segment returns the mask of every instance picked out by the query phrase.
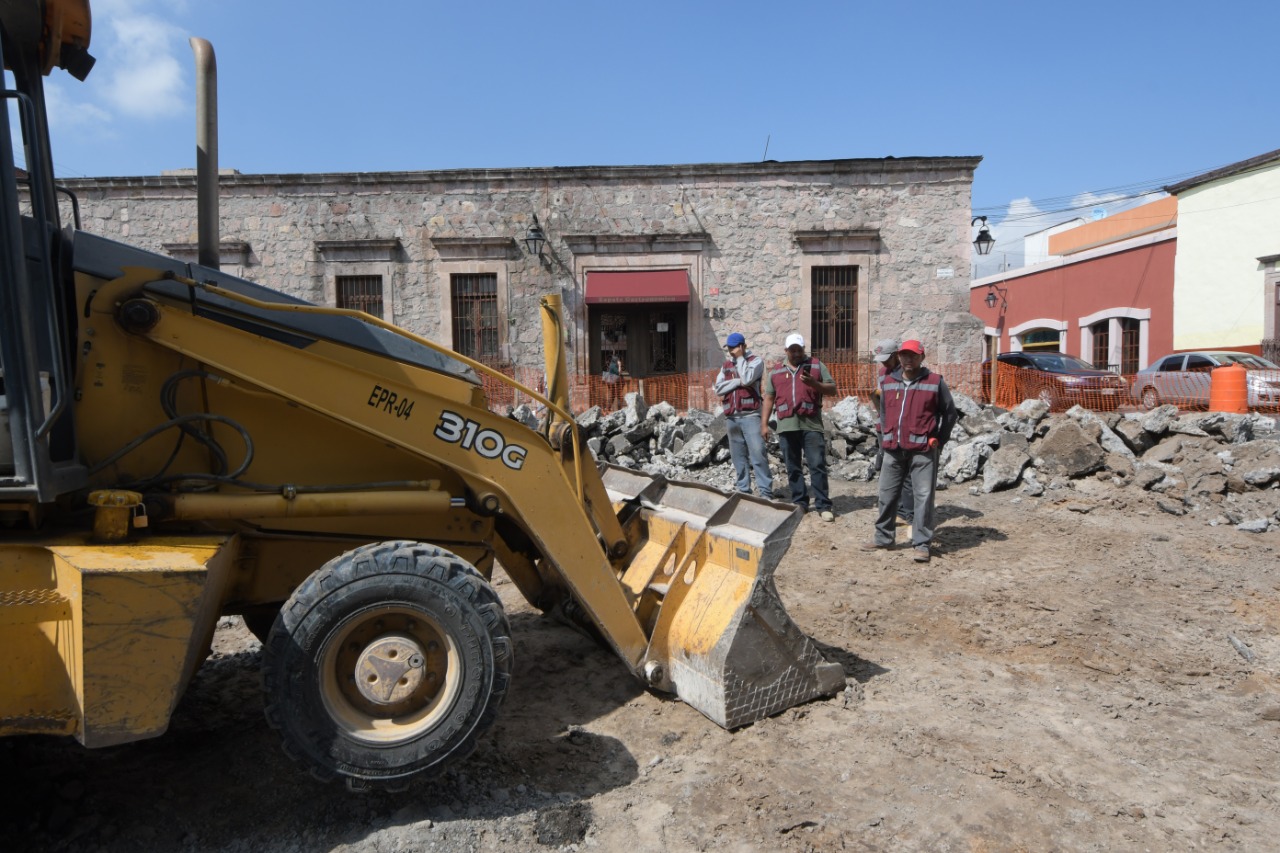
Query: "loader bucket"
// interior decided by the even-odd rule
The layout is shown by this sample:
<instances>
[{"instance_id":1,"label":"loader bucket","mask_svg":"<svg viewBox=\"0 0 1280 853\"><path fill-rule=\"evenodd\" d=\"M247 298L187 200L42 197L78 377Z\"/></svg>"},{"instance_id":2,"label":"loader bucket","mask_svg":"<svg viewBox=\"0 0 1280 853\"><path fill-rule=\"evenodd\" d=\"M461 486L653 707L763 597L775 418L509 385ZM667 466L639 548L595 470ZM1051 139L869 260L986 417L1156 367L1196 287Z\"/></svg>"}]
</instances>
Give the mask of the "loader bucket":
<instances>
[{"instance_id":1,"label":"loader bucket","mask_svg":"<svg viewBox=\"0 0 1280 853\"><path fill-rule=\"evenodd\" d=\"M652 687L673 693L727 730L739 727L817 697L832 695L844 688L845 674L839 664L826 661L815 645L790 619L777 594L773 574L803 516L797 508L737 493L726 494L700 484L664 480L610 465L602 472L607 491L634 545L622 579L650 640L642 672Z\"/></svg>"}]
</instances>

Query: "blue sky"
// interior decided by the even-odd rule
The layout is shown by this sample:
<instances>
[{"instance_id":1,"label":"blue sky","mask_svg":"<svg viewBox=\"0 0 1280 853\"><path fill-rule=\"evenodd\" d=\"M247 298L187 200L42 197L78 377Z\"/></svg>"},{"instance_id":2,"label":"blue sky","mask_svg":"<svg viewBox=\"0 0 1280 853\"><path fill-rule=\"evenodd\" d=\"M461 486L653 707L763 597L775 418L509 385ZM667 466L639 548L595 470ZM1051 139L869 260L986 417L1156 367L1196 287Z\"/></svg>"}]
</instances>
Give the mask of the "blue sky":
<instances>
[{"instance_id":1,"label":"blue sky","mask_svg":"<svg viewBox=\"0 0 1280 853\"><path fill-rule=\"evenodd\" d=\"M210 39L218 57L220 165L247 173L357 171L757 161L810 159L982 155L973 190L974 215L989 215L998 241L996 256L1021 245L1020 236L1111 201L1111 210L1136 203L1124 197L1280 147L1280 68L1266 40L1280 27L1280 5L1272 0L1224 0L1212 5L1124 0L1039 3L884 0L847 2L623 2L375 0L361 4L316 0L95 0L92 52L99 62L85 84L57 70L49 80L55 162L61 177L142 175L194 165L194 77L189 35Z\"/></svg>"}]
</instances>

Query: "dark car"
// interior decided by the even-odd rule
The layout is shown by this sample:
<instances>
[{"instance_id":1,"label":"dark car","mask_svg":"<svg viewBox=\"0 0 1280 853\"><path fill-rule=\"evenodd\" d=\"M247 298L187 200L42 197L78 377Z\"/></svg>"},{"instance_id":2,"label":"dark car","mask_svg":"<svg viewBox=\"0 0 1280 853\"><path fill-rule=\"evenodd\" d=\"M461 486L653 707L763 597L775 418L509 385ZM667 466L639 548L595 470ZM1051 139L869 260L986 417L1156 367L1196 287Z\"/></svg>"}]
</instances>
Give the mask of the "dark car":
<instances>
[{"instance_id":1,"label":"dark car","mask_svg":"<svg viewBox=\"0 0 1280 853\"><path fill-rule=\"evenodd\" d=\"M1133 397L1149 410L1165 402L1184 407L1205 407L1209 404L1212 372L1217 367L1240 365L1248 371L1246 376L1248 407L1256 409L1274 409L1280 407L1280 366L1260 356L1243 352L1212 350L1171 354L1156 360L1133 376Z\"/></svg>"},{"instance_id":2,"label":"dark car","mask_svg":"<svg viewBox=\"0 0 1280 853\"><path fill-rule=\"evenodd\" d=\"M1096 368L1077 357L1056 352L1023 351L1000 354L997 358L1001 365L997 393L1001 400L1018 402L1030 398L1037 398L1048 404L1051 410L1060 411L1077 404L1096 411L1109 411L1129 402L1129 386L1125 379L1117 373ZM990 360L983 362L982 382L984 399L990 399Z\"/></svg>"}]
</instances>

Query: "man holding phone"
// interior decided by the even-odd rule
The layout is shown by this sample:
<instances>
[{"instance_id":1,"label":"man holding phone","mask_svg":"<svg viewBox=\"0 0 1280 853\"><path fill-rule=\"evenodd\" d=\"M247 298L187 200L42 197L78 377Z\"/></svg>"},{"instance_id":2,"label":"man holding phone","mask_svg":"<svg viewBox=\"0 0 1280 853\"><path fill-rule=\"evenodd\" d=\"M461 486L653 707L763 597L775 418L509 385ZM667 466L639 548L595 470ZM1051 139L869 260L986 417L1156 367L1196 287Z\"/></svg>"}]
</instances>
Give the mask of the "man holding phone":
<instances>
[{"instance_id":1,"label":"man holding phone","mask_svg":"<svg viewBox=\"0 0 1280 853\"><path fill-rule=\"evenodd\" d=\"M833 505L829 497L825 434L821 413L823 396L837 394L837 387L826 365L806 355L803 336L791 333L785 340L786 360L767 373L762 384L761 435L767 439L770 414L776 414L778 439L787 473L791 501L807 512L810 500L804 477L804 467L808 468L816 509L823 521L834 521Z\"/></svg>"},{"instance_id":2,"label":"man holding phone","mask_svg":"<svg viewBox=\"0 0 1280 853\"><path fill-rule=\"evenodd\" d=\"M884 458L880 476L878 500L879 510L873 538L861 546L863 550L892 549L895 539L895 514L901 492L906 488L913 493L915 511L911 544L915 563L930 562L935 517L936 471L941 449L949 440L958 418L958 412L945 380L923 364L925 352L920 340L906 340L901 343L897 353L900 364L896 370L886 375L881 383L880 430Z\"/></svg>"}]
</instances>

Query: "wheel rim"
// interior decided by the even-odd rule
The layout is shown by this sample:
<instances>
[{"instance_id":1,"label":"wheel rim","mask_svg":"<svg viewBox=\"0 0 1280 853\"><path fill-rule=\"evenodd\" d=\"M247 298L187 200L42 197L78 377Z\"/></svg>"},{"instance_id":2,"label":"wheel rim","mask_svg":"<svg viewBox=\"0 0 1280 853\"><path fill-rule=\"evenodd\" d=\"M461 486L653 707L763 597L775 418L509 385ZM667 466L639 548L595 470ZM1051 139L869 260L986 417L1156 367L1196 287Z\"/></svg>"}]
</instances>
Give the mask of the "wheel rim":
<instances>
[{"instance_id":1,"label":"wheel rim","mask_svg":"<svg viewBox=\"0 0 1280 853\"><path fill-rule=\"evenodd\" d=\"M1147 387L1149 388L1144 389L1142 396L1144 406L1150 409L1155 408L1159 405L1159 400L1154 388Z\"/></svg>"},{"instance_id":2,"label":"wheel rim","mask_svg":"<svg viewBox=\"0 0 1280 853\"><path fill-rule=\"evenodd\" d=\"M321 692L323 704L338 728L353 738L371 743L388 744L412 738L430 729L448 713L460 691L463 678L460 655L455 643L440 625L420 612L403 606L389 605L359 612L340 625L326 644L322 667Z\"/></svg>"}]
</instances>

